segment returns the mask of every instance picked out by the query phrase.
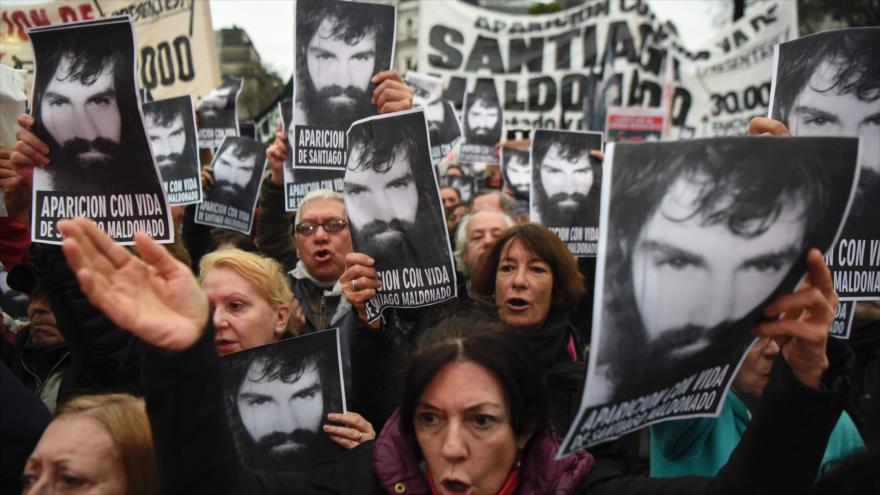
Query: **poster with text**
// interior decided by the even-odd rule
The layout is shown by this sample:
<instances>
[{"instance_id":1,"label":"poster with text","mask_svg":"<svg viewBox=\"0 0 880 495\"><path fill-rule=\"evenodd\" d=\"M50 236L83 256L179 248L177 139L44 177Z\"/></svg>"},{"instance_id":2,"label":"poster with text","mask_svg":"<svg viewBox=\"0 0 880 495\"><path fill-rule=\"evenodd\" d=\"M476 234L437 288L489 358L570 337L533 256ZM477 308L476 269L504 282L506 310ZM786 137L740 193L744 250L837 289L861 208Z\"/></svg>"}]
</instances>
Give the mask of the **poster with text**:
<instances>
[{"instance_id":1,"label":"poster with text","mask_svg":"<svg viewBox=\"0 0 880 495\"><path fill-rule=\"evenodd\" d=\"M495 146L500 142L503 129L503 112L494 90L487 89L493 84L491 80L482 80L483 84L478 84L476 92L465 95L462 116L463 137L459 153L459 162L488 164L499 162L495 153Z\"/></svg>"},{"instance_id":2,"label":"poster with text","mask_svg":"<svg viewBox=\"0 0 880 495\"><path fill-rule=\"evenodd\" d=\"M846 301L840 301L835 308L834 320L829 331L829 336L843 340L849 340L855 316L855 308L857 301L848 300Z\"/></svg>"},{"instance_id":3,"label":"poster with text","mask_svg":"<svg viewBox=\"0 0 880 495\"><path fill-rule=\"evenodd\" d=\"M590 150L602 150L602 134L595 132L541 130L533 132L530 153L531 168L530 221L545 225L565 242L572 254L578 257L596 257L599 232L599 212L602 169L602 162L590 155Z\"/></svg>"},{"instance_id":4,"label":"poster with text","mask_svg":"<svg viewBox=\"0 0 880 495\"><path fill-rule=\"evenodd\" d=\"M826 256L826 261L833 274L835 289L843 300L880 299L880 122L880 35L880 27L837 30L815 34L777 45L776 49L770 117L784 122L794 136L844 136L860 138L860 180L850 213L839 241Z\"/></svg>"},{"instance_id":5,"label":"poster with text","mask_svg":"<svg viewBox=\"0 0 880 495\"><path fill-rule=\"evenodd\" d=\"M629 141L633 142L648 141L658 141L662 140L666 119L666 110L661 108L616 107L607 107L606 112L605 134L607 142Z\"/></svg>"},{"instance_id":6,"label":"poster with text","mask_svg":"<svg viewBox=\"0 0 880 495\"><path fill-rule=\"evenodd\" d=\"M348 132L348 159L344 180L344 198L349 218L354 251L367 254L375 260L374 266L382 283L375 296L366 303L366 311L370 322L378 319L385 307L419 307L438 303L456 296L456 277L447 230L434 167L430 158L427 128L423 108L408 111L367 118L354 123Z\"/></svg>"},{"instance_id":7,"label":"poster with text","mask_svg":"<svg viewBox=\"0 0 880 495\"><path fill-rule=\"evenodd\" d=\"M403 79L413 93L412 103L413 107L426 107L428 103L437 100L442 96L443 88L443 81L441 77L418 73L413 71L408 71Z\"/></svg>"},{"instance_id":8,"label":"poster with text","mask_svg":"<svg viewBox=\"0 0 880 495\"><path fill-rule=\"evenodd\" d=\"M194 223L237 231L249 235L252 229L254 212L258 198L260 184L266 165L266 145L248 138L238 137L227 137L221 144L211 163L213 182L205 192L204 200L196 206Z\"/></svg>"},{"instance_id":9,"label":"poster with text","mask_svg":"<svg viewBox=\"0 0 880 495\"><path fill-rule=\"evenodd\" d=\"M376 114L377 110L372 101L373 91L378 87L370 81L375 74L390 69L393 60L396 31L396 10L394 6L335 0L297 0L295 5L294 52L295 75L292 148L294 168L316 168L344 170L346 163L346 132L354 121Z\"/></svg>"},{"instance_id":10,"label":"poster with text","mask_svg":"<svg viewBox=\"0 0 880 495\"><path fill-rule=\"evenodd\" d=\"M199 148L217 148L227 136L239 136L240 132L237 114L237 100L243 85L243 79L234 77L230 77L223 80L220 86L216 88L198 103L199 119L198 133L199 139Z\"/></svg>"},{"instance_id":11,"label":"poster with text","mask_svg":"<svg viewBox=\"0 0 880 495\"><path fill-rule=\"evenodd\" d=\"M778 138L732 137L656 143L613 143L608 146L603 173L600 240L596 275L591 348L585 389L580 411L561 448L562 453L608 441L652 423L677 418L717 416L728 389L753 339L752 328L766 319L762 310L779 295L791 292L806 271L806 255L810 248L829 249L838 234L858 177L857 140L850 138Z\"/></svg>"},{"instance_id":12,"label":"poster with text","mask_svg":"<svg viewBox=\"0 0 880 495\"><path fill-rule=\"evenodd\" d=\"M36 66L32 96L32 115L37 122L32 130L48 147L51 166L34 170L33 207L31 234L34 242L61 244L61 235L56 226L58 220L80 216L92 218L113 240L130 245L135 232L145 232L161 243L173 242L174 234L168 204L146 133L135 84L134 45L131 21L127 16L77 23L37 28L28 31L34 50Z\"/></svg>"},{"instance_id":13,"label":"poster with text","mask_svg":"<svg viewBox=\"0 0 880 495\"><path fill-rule=\"evenodd\" d=\"M305 471L318 459L324 459L345 452L323 429L329 413L344 413L346 406L339 333L338 328L286 339L265 345L228 354L221 358L225 406L228 422L240 459L248 468L278 471Z\"/></svg>"},{"instance_id":14,"label":"poster with text","mask_svg":"<svg viewBox=\"0 0 880 495\"><path fill-rule=\"evenodd\" d=\"M152 151L159 168L168 200L170 205L186 205L200 202L202 197L197 134L191 96L187 95L161 100L151 101L143 104L144 122Z\"/></svg>"}]
</instances>

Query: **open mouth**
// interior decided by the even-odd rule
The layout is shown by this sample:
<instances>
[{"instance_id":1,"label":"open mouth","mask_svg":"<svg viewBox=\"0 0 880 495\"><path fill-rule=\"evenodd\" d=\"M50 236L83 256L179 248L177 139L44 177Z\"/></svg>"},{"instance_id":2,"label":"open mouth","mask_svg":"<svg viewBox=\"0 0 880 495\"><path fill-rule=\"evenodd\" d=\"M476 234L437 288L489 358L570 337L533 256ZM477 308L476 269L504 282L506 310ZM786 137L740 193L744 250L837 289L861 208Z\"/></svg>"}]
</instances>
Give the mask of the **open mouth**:
<instances>
[{"instance_id":1,"label":"open mouth","mask_svg":"<svg viewBox=\"0 0 880 495\"><path fill-rule=\"evenodd\" d=\"M526 300L521 298L509 298L504 304L511 310L515 312L520 312L528 310L531 304Z\"/></svg>"},{"instance_id":2,"label":"open mouth","mask_svg":"<svg viewBox=\"0 0 880 495\"><path fill-rule=\"evenodd\" d=\"M215 339L215 345L218 351L218 354L227 354L235 351L238 343L235 341L227 339Z\"/></svg>"},{"instance_id":3,"label":"open mouth","mask_svg":"<svg viewBox=\"0 0 880 495\"><path fill-rule=\"evenodd\" d=\"M445 492L450 493L459 494L463 494L472 492L472 488L470 484L464 482L459 480L450 479L446 479L441 482L441 486L443 487Z\"/></svg>"},{"instance_id":4,"label":"open mouth","mask_svg":"<svg viewBox=\"0 0 880 495\"><path fill-rule=\"evenodd\" d=\"M323 249L315 252L313 257L316 261L320 262L324 262L328 260L332 257L332 253L329 250Z\"/></svg>"}]
</instances>

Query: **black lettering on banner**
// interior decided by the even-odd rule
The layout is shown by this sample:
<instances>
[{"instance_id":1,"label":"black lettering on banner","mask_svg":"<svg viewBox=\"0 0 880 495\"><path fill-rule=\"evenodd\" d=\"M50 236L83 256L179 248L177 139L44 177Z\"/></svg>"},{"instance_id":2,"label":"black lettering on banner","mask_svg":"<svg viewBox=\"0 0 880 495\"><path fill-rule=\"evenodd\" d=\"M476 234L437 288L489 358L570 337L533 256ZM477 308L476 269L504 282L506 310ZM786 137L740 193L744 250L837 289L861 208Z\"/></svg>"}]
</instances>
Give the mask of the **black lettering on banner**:
<instances>
[{"instance_id":1,"label":"black lettering on banner","mask_svg":"<svg viewBox=\"0 0 880 495\"><path fill-rule=\"evenodd\" d=\"M170 233L167 229L165 203L159 194L145 193L81 194L73 194L69 192L37 191L34 211L36 220L34 237L37 241L60 242L62 237L56 226L59 220L82 216L94 220L100 228L116 241L130 241L136 232L143 231L157 240L170 240Z\"/></svg>"},{"instance_id":2,"label":"black lettering on banner","mask_svg":"<svg viewBox=\"0 0 880 495\"><path fill-rule=\"evenodd\" d=\"M733 90L723 94L712 94L711 97L713 107L711 111L714 117L723 113L728 113L732 114L747 110L752 110L756 108L766 108L769 104L771 83L768 81L756 86L748 86L740 93Z\"/></svg>"},{"instance_id":3,"label":"black lettering on banner","mask_svg":"<svg viewBox=\"0 0 880 495\"><path fill-rule=\"evenodd\" d=\"M296 152L294 159L294 166L299 166L315 168L338 169L343 169L346 164L347 141L346 130L298 125L295 129Z\"/></svg>"},{"instance_id":4,"label":"black lettering on banner","mask_svg":"<svg viewBox=\"0 0 880 495\"><path fill-rule=\"evenodd\" d=\"M835 313L833 322L829 332L830 336L840 339L845 340L849 339L855 311L855 301L840 301L835 308Z\"/></svg>"},{"instance_id":5,"label":"black lettering on banner","mask_svg":"<svg viewBox=\"0 0 880 495\"><path fill-rule=\"evenodd\" d=\"M464 37L462 33L449 27L441 25L434 25L431 29L429 40L431 47L441 52L441 55L433 54L429 54L429 61L431 65L438 68L453 69L459 69L463 60L463 56L460 51L447 42L448 37L452 43L460 45L464 43Z\"/></svg>"},{"instance_id":6,"label":"black lettering on banner","mask_svg":"<svg viewBox=\"0 0 880 495\"><path fill-rule=\"evenodd\" d=\"M158 43L155 47L147 45L141 47L140 58L140 71L141 87L153 89L160 85L164 87L172 86L179 81L192 81L196 76L192 56L190 40L187 36L181 35L176 38L170 43L166 41Z\"/></svg>"}]
</instances>

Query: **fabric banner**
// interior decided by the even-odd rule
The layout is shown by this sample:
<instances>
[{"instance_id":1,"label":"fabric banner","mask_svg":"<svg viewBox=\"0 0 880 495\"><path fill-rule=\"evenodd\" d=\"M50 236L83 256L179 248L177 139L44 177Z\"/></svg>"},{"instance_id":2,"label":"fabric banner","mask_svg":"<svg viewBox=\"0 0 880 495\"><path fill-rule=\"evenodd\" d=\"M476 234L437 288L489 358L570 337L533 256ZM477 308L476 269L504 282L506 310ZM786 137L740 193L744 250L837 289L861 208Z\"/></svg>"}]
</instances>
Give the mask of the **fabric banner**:
<instances>
[{"instance_id":1,"label":"fabric banner","mask_svg":"<svg viewBox=\"0 0 880 495\"><path fill-rule=\"evenodd\" d=\"M144 121L151 148L159 168L168 200L170 205L187 205L201 202L202 198L200 175L201 170L194 112L191 96L186 95L173 98L148 102L143 104Z\"/></svg>"},{"instance_id":2,"label":"fabric banner","mask_svg":"<svg viewBox=\"0 0 880 495\"><path fill-rule=\"evenodd\" d=\"M486 10L461 2L424 2L420 3L419 71L442 76L446 84L444 97L460 108L465 94L473 91L481 78L490 78L503 109L506 129L539 128L603 130L606 106L659 107L664 104L669 113L670 139L746 133L747 118L766 112L772 63L772 44L797 37L796 2L777 0L762 2L749 9L749 14L735 23L718 38L698 52L687 52L672 29L660 23L643 0L593 0L560 12L538 15L514 15Z\"/></svg>"},{"instance_id":3,"label":"fabric banner","mask_svg":"<svg viewBox=\"0 0 880 495\"><path fill-rule=\"evenodd\" d=\"M850 138L772 138L732 137L656 143L613 143L608 146L603 173L600 238L596 277L591 348L585 389L580 411L560 451L566 453L610 440L650 424L669 419L718 415L728 389L754 339L751 330L765 319L764 308L778 295L792 291L806 270L806 254L812 247L827 250L838 236L857 175L857 140Z\"/></svg>"},{"instance_id":4,"label":"fabric banner","mask_svg":"<svg viewBox=\"0 0 880 495\"><path fill-rule=\"evenodd\" d=\"M196 0L60 0L52 2L16 5L3 3L0 8L0 63L27 70L31 75L35 67L26 30L32 27L46 26L125 14L130 15L134 24L138 69L137 79L139 87L149 89L157 100L190 93L195 99L204 96L220 83L219 66L214 41L209 2Z\"/></svg>"}]
</instances>

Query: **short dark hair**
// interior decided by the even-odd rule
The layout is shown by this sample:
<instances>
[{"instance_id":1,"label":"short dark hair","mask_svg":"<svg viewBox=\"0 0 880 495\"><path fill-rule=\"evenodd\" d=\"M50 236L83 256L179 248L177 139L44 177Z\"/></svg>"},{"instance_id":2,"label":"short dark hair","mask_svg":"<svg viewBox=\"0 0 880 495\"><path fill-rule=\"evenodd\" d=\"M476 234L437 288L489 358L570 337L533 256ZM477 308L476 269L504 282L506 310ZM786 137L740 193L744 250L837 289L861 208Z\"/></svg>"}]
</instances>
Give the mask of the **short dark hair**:
<instances>
[{"instance_id":1,"label":"short dark hair","mask_svg":"<svg viewBox=\"0 0 880 495\"><path fill-rule=\"evenodd\" d=\"M819 66L826 61L836 66L832 79L833 84L821 92L830 92L835 91L837 95L854 93L859 100L872 103L880 97L880 34L875 27L839 30L813 35L798 39L793 45L780 45L779 64L776 71L777 83L775 88L773 117L788 125L794 102L804 89Z\"/></svg>"},{"instance_id":2,"label":"short dark hair","mask_svg":"<svg viewBox=\"0 0 880 495\"><path fill-rule=\"evenodd\" d=\"M155 125L165 128L170 127L176 118L179 117L183 120L183 115L180 108L174 105L166 104L154 104L158 102L152 102L143 105L144 116L152 119Z\"/></svg>"},{"instance_id":3,"label":"short dark hair","mask_svg":"<svg viewBox=\"0 0 880 495\"><path fill-rule=\"evenodd\" d=\"M439 371L450 362L471 362L484 368L498 379L508 403L512 429L517 436L526 436L544 431L549 426L547 393L542 381L543 374L522 338L503 324L497 317L478 310L468 310L451 315L426 332L409 359L404 375L404 386L400 409L400 429L406 435L415 438L414 426L415 412L424 391Z\"/></svg>"},{"instance_id":4,"label":"short dark hair","mask_svg":"<svg viewBox=\"0 0 880 495\"><path fill-rule=\"evenodd\" d=\"M470 289L475 298L488 305L495 306L494 297L496 276L502 255L514 241L520 242L524 248L532 253L550 266L553 277L553 290L551 304L554 309L570 312L586 291L583 277L579 271L574 257L558 236L541 224L527 223L512 226L501 233L492 246L483 252L470 277Z\"/></svg>"}]
</instances>

